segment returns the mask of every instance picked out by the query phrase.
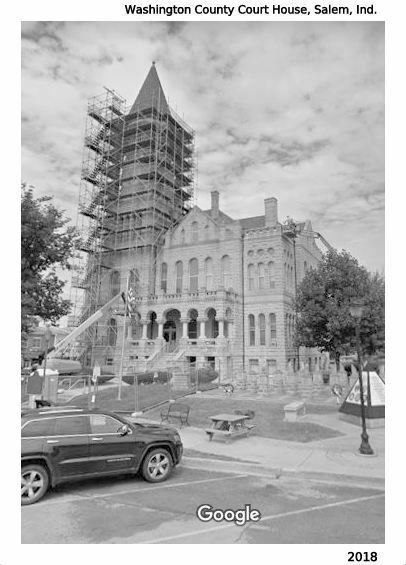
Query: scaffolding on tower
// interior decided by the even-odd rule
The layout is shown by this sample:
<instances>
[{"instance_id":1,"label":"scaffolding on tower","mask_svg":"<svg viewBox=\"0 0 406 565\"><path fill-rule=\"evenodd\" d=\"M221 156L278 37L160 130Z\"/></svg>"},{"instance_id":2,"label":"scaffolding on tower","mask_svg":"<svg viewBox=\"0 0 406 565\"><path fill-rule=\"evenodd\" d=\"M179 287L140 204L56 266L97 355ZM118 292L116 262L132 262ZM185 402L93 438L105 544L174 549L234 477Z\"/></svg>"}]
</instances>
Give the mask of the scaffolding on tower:
<instances>
[{"instance_id":1,"label":"scaffolding on tower","mask_svg":"<svg viewBox=\"0 0 406 565\"><path fill-rule=\"evenodd\" d=\"M130 271L130 285L137 296L153 296L155 291L157 265L165 233L176 225L192 206L194 190L194 132L169 106L161 89L148 89L148 77L132 108L127 110L125 100L114 91L106 89L104 95L90 99L88 104L79 200L79 211L77 225L82 241L76 252L75 272L72 278L72 300L75 310L69 321L72 328L84 322L123 288L123 283ZM105 355L114 355L118 327L108 317L89 327L70 349L69 356L80 359L85 365L93 365L97 348L106 350ZM120 307L112 312L120 315Z\"/></svg>"}]
</instances>

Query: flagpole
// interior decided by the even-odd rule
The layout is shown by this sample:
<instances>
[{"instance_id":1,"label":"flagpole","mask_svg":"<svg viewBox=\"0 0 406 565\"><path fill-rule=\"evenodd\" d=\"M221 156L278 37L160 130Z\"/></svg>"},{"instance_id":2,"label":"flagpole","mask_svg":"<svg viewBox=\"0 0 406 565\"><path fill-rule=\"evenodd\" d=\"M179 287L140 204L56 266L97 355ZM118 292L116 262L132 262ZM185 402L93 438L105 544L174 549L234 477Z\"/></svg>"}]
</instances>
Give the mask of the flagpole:
<instances>
[{"instance_id":1,"label":"flagpole","mask_svg":"<svg viewBox=\"0 0 406 565\"><path fill-rule=\"evenodd\" d=\"M118 396L118 400L121 400L122 385L123 369L123 364L124 354L126 335L126 326L128 306L128 295L129 277L129 273L127 273L126 285L125 298L125 309L124 318L123 333L122 340L121 355L120 364L119 381Z\"/></svg>"}]
</instances>

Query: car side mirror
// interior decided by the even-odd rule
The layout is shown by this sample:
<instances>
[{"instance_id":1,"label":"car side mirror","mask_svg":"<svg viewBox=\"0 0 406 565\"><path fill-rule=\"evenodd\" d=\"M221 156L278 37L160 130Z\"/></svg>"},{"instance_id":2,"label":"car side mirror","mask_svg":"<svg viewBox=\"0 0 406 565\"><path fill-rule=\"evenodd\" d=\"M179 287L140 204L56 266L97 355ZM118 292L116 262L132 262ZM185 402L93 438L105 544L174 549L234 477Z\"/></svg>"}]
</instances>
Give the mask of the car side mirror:
<instances>
[{"instance_id":1,"label":"car side mirror","mask_svg":"<svg viewBox=\"0 0 406 565\"><path fill-rule=\"evenodd\" d=\"M130 428L128 424L123 424L119 429L118 431L121 436L127 435L130 431Z\"/></svg>"}]
</instances>

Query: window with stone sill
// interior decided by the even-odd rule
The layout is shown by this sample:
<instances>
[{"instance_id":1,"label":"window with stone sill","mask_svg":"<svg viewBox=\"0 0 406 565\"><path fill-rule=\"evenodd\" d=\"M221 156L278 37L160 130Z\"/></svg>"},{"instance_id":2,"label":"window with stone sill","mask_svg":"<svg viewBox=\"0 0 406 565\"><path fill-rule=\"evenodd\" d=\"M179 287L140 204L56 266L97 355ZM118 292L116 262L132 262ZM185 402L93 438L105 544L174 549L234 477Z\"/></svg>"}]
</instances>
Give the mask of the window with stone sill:
<instances>
[{"instance_id":1,"label":"window with stone sill","mask_svg":"<svg viewBox=\"0 0 406 565\"><path fill-rule=\"evenodd\" d=\"M161 266L161 283L160 288L165 294L167 291L167 263L163 262Z\"/></svg>"},{"instance_id":2,"label":"window with stone sill","mask_svg":"<svg viewBox=\"0 0 406 565\"><path fill-rule=\"evenodd\" d=\"M198 261L195 257L189 261L189 292L197 292L198 290Z\"/></svg>"},{"instance_id":3,"label":"window with stone sill","mask_svg":"<svg viewBox=\"0 0 406 565\"><path fill-rule=\"evenodd\" d=\"M276 314L274 313L270 313L269 316L270 336L270 345L276 345L277 336L276 319Z\"/></svg>"},{"instance_id":4,"label":"window with stone sill","mask_svg":"<svg viewBox=\"0 0 406 565\"><path fill-rule=\"evenodd\" d=\"M223 256L221 261L222 275L222 281L225 289L228 290L232 285L231 261L231 260L228 255L224 255L226 256Z\"/></svg>"},{"instance_id":5,"label":"window with stone sill","mask_svg":"<svg viewBox=\"0 0 406 565\"><path fill-rule=\"evenodd\" d=\"M191 239L192 243L194 243L198 242L199 238L199 227L198 222L194 221L191 225Z\"/></svg>"},{"instance_id":6,"label":"window with stone sill","mask_svg":"<svg viewBox=\"0 0 406 565\"><path fill-rule=\"evenodd\" d=\"M259 325L259 337L260 345L266 345L266 332L265 315L261 313L258 317Z\"/></svg>"},{"instance_id":7,"label":"window with stone sill","mask_svg":"<svg viewBox=\"0 0 406 565\"><path fill-rule=\"evenodd\" d=\"M258 281L259 289L264 289L265 287L265 267L263 263L259 263L258 266Z\"/></svg>"},{"instance_id":8,"label":"window with stone sill","mask_svg":"<svg viewBox=\"0 0 406 565\"><path fill-rule=\"evenodd\" d=\"M268 276L269 288L274 288L275 286L275 269L274 262L272 261L268 263Z\"/></svg>"},{"instance_id":9,"label":"window with stone sill","mask_svg":"<svg viewBox=\"0 0 406 565\"><path fill-rule=\"evenodd\" d=\"M205 287L207 291L212 291L213 289L213 260L211 257L207 257L205 261Z\"/></svg>"},{"instance_id":10,"label":"window with stone sill","mask_svg":"<svg viewBox=\"0 0 406 565\"><path fill-rule=\"evenodd\" d=\"M251 346L255 346L255 319L254 315L250 314L248 317L249 335L249 345Z\"/></svg>"},{"instance_id":11,"label":"window with stone sill","mask_svg":"<svg viewBox=\"0 0 406 565\"><path fill-rule=\"evenodd\" d=\"M255 288L255 268L253 264L249 264L248 267L248 289L250 290L254 290Z\"/></svg>"},{"instance_id":12,"label":"window with stone sill","mask_svg":"<svg viewBox=\"0 0 406 565\"><path fill-rule=\"evenodd\" d=\"M181 261L177 261L175 265L176 277L176 294L181 294L183 291L183 262Z\"/></svg>"}]
</instances>

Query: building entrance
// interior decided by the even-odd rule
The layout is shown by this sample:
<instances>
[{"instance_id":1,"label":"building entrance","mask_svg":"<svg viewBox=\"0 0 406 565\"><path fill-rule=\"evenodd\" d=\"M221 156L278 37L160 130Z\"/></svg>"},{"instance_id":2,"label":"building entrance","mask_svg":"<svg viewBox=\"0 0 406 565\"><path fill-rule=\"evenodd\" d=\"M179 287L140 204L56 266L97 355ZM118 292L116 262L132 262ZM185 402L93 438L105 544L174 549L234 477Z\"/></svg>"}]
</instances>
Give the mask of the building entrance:
<instances>
[{"instance_id":1,"label":"building entrance","mask_svg":"<svg viewBox=\"0 0 406 565\"><path fill-rule=\"evenodd\" d=\"M176 325L174 321L170 320L166 322L165 323L163 327L163 337L164 339L167 343L167 348L169 351L173 351L176 347L177 343L176 342Z\"/></svg>"}]
</instances>

